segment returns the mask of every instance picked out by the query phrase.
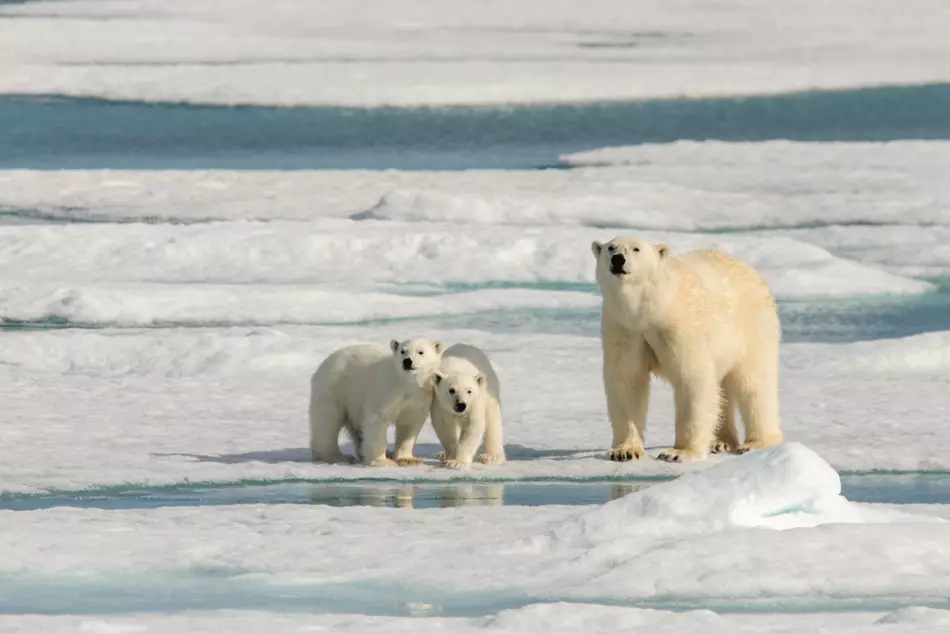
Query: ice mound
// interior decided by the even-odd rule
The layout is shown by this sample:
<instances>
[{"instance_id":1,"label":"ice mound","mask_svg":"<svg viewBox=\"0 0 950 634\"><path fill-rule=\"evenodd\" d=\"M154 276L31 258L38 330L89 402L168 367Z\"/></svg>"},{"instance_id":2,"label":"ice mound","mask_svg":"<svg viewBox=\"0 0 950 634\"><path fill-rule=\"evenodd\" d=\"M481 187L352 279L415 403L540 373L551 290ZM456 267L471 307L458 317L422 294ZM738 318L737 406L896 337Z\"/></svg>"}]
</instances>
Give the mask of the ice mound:
<instances>
[{"instance_id":1,"label":"ice mound","mask_svg":"<svg viewBox=\"0 0 950 634\"><path fill-rule=\"evenodd\" d=\"M855 342L833 349L817 344L804 344L789 348L785 355L786 366L795 369L814 368L823 372L852 377L867 376L925 376L946 380L950 377L950 332L932 332L908 337Z\"/></svg>"},{"instance_id":2,"label":"ice mound","mask_svg":"<svg viewBox=\"0 0 950 634\"><path fill-rule=\"evenodd\" d=\"M571 632L616 631L618 622L624 624L623 631L633 631L629 628L659 630L681 631L686 627L690 631L727 631L730 624L719 615L709 610L699 609L680 612L576 603L557 602L546 604L534 604L515 609L504 610L486 619L485 629L492 631L518 632L547 631Z\"/></svg>"},{"instance_id":3,"label":"ice mound","mask_svg":"<svg viewBox=\"0 0 950 634\"><path fill-rule=\"evenodd\" d=\"M505 183L502 190L496 185L494 190L465 192L403 187L385 193L373 208L350 217L355 220L385 220L418 223L425 222L525 226L563 225L634 227L639 229L688 231L694 228L692 220L683 214L665 214L643 201L659 197L646 187L636 183L625 183L624 193L618 193L611 187L599 186L594 189L611 191L592 193L574 190L565 194L562 184L552 182L547 189L520 190ZM631 194L631 190L638 192L640 197Z\"/></svg>"},{"instance_id":4,"label":"ice mound","mask_svg":"<svg viewBox=\"0 0 950 634\"><path fill-rule=\"evenodd\" d=\"M932 626L950 626L950 611L946 610L915 606L900 609L883 616L875 624L908 624Z\"/></svg>"},{"instance_id":5,"label":"ice mound","mask_svg":"<svg viewBox=\"0 0 950 634\"><path fill-rule=\"evenodd\" d=\"M376 320L421 318L471 314L479 311L520 310L597 309L598 298L590 293L568 291L552 293L530 289L489 289L432 297L419 297L377 292L346 292L327 287L323 289L297 285L248 285L237 287L226 285L150 285L115 284L64 287L35 284L0 289L0 319L15 322L41 321L61 323L132 327L160 325L197 326L201 325L350 324Z\"/></svg>"},{"instance_id":6,"label":"ice mound","mask_svg":"<svg viewBox=\"0 0 950 634\"><path fill-rule=\"evenodd\" d=\"M799 528L834 522L856 522L889 521L897 517L892 511L875 511L857 506L841 497L841 485L838 473L814 451L799 443L791 442L725 460L707 469L686 474L670 482L659 484L610 502L553 531L555 539L594 544L626 536L632 533L658 535L683 532L706 532L738 527Z\"/></svg>"}]
</instances>

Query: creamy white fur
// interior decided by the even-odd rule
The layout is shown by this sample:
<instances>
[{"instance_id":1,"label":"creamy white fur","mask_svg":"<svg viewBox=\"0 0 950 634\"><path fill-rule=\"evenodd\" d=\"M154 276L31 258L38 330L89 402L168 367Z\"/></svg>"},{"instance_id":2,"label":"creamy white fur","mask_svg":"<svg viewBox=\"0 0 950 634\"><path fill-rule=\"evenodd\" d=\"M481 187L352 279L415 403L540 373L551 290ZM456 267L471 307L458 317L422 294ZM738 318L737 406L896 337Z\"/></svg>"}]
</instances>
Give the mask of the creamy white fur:
<instances>
[{"instance_id":1,"label":"creamy white fur","mask_svg":"<svg viewBox=\"0 0 950 634\"><path fill-rule=\"evenodd\" d=\"M433 426L444 449L442 456L443 464L450 468L464 468L470 466L479 447L484 441L484 452L477 457L478 462L485 464L501 464L505 459L502 437L502 427L500 385L498 378L486 354L478 348L467 344L455 344L444 351L436 378L436 385L431 407L431 418ZM463 406L464 410L459 413L458 408Z\"/></svg>"},{"instance_id":2,"label":"creamy white fur","mask_svg":"<svg viewBox=\"0 0 950 634\"><path fill-rule=\"evenodd\" d=\"M329 355L312 375L309 413L312 460L332 462L349 461L339 450L339 432L345 428L353 440L358 459L367 464L378 466L404 466L422 463L413 454L414 445L428 415L434 387L433 374L439 366L442 344L419 339L400 342L396 340L390 341L390 350L371 344L361 344L345 347ZM394 460L386 456L388 426L396 425Z\"/></svg>"},{"instance_id":3,"label":"creamy white fur","mask_svg":"<svg viewBox=\"0 0 950 634\"><path fill-rule=\"evenodd\" d=\"M603 377L613 437L609 458L621 461L644 457L644 433L650 394L651 373L669 381L675 390L675 446L657 457L670 461L704 459L710 451L743 451L782 443L778 405L780 325L774 298L765 280L749 265L714 249L690 252L673 258L665 245L656 246L635 237L618 237L605 244L594 241L591 248L597 261L596 277L603 297L602 325ZM745 441L739 444L733 414L738 406L745 426Z\"/></svg>"}]
</instances>

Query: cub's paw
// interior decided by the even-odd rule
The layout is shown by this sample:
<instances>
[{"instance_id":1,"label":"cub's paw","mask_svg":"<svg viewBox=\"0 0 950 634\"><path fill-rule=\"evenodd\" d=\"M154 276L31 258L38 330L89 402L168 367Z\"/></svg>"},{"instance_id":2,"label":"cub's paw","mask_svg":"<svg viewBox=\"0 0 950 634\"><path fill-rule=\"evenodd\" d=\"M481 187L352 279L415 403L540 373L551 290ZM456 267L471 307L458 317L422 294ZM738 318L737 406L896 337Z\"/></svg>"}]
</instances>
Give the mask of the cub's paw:
<instances>
[{"instance_id":1,"label":"cub's paw","mask_svg":"<svg viewBox=\"0 0 950 634\"><path fill-rule=\"evenodd\" d=\"M448 459L443 462L443 467L451 469L460 470L469 469L470 465L454 459Z\"/></svg>"},{"instance_id":2,"label":"cub's paw","mask_svg":"<svg viewBox=\"0 0 950 634\"><path fill-rule=\"evenodd\" d=\"M423 461L421 459L414 457L406 457L397 459L396 458L396 462L399 467L405 467L418 466L423 464Z\"/></svg>"},{"instance_id":3,"label":"cub's paw","mask_svg":"<svg viewBox=\"0 0 950 634\"><path fill-rule=\"evenodd\" d=\"M723 453L732 453L737 450L731 444L724 441L716 441L711 444L710 448L710 452L714 454Z\"/></svg>"},{"instance_id":4,"label":"cub's paw","mask_svg":"<svg viewBox=\"0 0 950 634\"><path fill-rule=\"evenodd\" d=\"M680 463L694 461L703 459L705 457L694 451L671 448L660 453L657 457L657 459L662 461Z\"/></svg>"},{"instance_id":5,"label":"cub's paw","mask_svg":"<svg viewBox=\"0 0 950 634\"><path fill-rule=\"evenodd\" d=\"M387 457L380 457L371 462L369 466L380 467L395 467L399 466L397 462Z\"/></svg>"},{"instance_id":6,"label":"cub's paw","mask_svg":"<svg viewBox=\"0 0 950 634\"><path fill-rule=\"evenodd\" d=\"M628 444L615 447L608 451L607 455L610 461L624 462L634 460L639 460L646 457L646 453L642 446Z\"/></svg>"},{"instance_id":7,"label":"cub's paw","mask_svg":"<svg viewBox=\"0 0 950 634\"><path fill-rule=\"evenodd\" d=\"M486 452L479 455L476 459L476 461L482 464L489 465L497 465L502 464L505 460L505 454L489 453Z\"/></svg>"}]
</instances>

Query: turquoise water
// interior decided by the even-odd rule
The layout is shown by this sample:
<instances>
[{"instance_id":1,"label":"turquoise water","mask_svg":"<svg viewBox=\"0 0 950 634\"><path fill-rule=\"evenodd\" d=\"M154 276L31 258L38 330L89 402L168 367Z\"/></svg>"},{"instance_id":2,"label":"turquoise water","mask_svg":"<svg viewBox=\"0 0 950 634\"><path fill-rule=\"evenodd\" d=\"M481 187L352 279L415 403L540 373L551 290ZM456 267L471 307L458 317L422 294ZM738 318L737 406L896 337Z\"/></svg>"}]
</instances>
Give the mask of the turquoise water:
<instances>
[{"instance_id":1,"label":"turquoise water","mask_svg":"<svg viewBox=\"0 0 950 634\"><path fill-rule=\"evenodd\" d=\"M121 168L132 169L320 169L393 168L406 169L535 168L558 167L558 155L600 147L691 140L757 141L779 139L806 141L841 141L950 138L950 83L804 92L739 98L694 98L576 104L493 107L373 108L221 106L152 103L55 96L0 96L0 168L69 169Z\"/></svg>"},{"instance_id":2,"label":"turquoise water","mask_svg":"<svg viewBox=\"0 0 950 634\"><path fill-rule=\"evenodd\" d=\"M230 505L235 504L302 504L336 506L365 506L425 509L467 506L532 506L563 505L578 506L602 504L656 484L663 479L623 481L537 481L418 483L354 483L320 482L228 483L217 485L187 485L152 487L131 486L72 491L59 491L48 494L0 494L0 510L31 511L59 507L91 508L113 510ZM900 504L950 504L950 474L921 473L917 474L845 474L841 476L843 495L851 501Z\"/></svg>"},{"instance_id":3,"label":"turquoise water","mask_svg":"<svg viewBox=\"0 0 950 634\"><path fill-rule=\"evenodd\" d=\"M943 597L865 597L839 595L819 598L667 597L622 601L609 597L588 596L530 595L513 592L454 591L449 588L369 580L335 583L302 582L289 584L271 583L240 577L240 571L226 572L184 570L178 573L151 571L147 574L77 575L54 577L34 575L12 575L0 578L0 614L127 614L131 613L226 610L263 610L275 612L316 614L335 613L375 616L450 617L477 617L534 604L573 602L677 611L706 609L725 614L830 612L835 611L889 611L908 606L950 607L950 599Z\"/></svg>"},{"instance_id":4,"label":"turquoise water","mask_svg":"<svg viewBox=\"0 0 950 634\"><path fill-rule=\"evenodd\" d=\"M414 587L398 584L369 581L320 584L309 582L289 584L269 583L236 577L239 571L231 574L189 570L178 573L153 571L148 574L79 575L56 577L33 575L12 575L0 578L0 614L106 614L222 610L260 610L289 613L346 613L376 616L476 616L538 602L545 599L489 593L455 593L445 588Z\"/></svg>"}]
</instances>

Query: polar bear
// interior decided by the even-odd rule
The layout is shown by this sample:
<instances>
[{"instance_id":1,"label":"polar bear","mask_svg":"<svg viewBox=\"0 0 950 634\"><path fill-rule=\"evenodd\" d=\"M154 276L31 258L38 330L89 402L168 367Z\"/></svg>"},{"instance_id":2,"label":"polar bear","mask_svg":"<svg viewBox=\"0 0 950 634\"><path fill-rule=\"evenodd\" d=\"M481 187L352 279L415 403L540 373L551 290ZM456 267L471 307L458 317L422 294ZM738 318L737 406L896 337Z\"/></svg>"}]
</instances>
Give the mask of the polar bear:
<instances>
[{"instance_id":1,"label":"polar bear","mask_svg":"<svg viewBox=\"0 0 950 634\"><path fill-rule=\"evenodd\" d=\"M309 411L311 452L313 461L340 462L350 461L339 450L339 432L345 428L352 439L357 452L357 459L374 466L405 466L421 464L421 460L413 456L414 445L428 415L434 388L434 373L438 369L443 346L441 342L416 339L404 341L391 340L389 350L373 344L358 344L339 349L328 356L312 375ZM386 455L388 426L396 425L394 460Z\"/></svg>"},{"instance_id":2,"label":"polar bear","mask_svg":"<svg viewBox=\"0 0 950 634\"><path fill-rule=\"evenodd\" d=\"M435 377L435 389L430 411L433 427L445 451L441 455L444 466L457 469L469 467L480 445L484 442L484 452L476 459L482 464L501 464L506 460L502 440L502 424L499 380L486 354L476 347L465 344L456 344L443 351L440 365Z\"/></svg>"},{"instance_id":3,"label":"polar bear","mask_svg":"<svg viewBox=\"0 0 950 634\"><path fill-rule=\"evenodd\" d=\"M675 446L659 454L661 460L676 462L705 459L709 452L734 451L738 453L782 443L778 399L780 324L774 297L762 276L747 264L714 249L698 250L671 258L667 245L654 245L635 237L618 237L604 244L594 241L591 248L596 259L596 277L603 299L601 331L604 387L614 440L608 458L618 461L644 458L644 435L652 373L668 380L673 385L675 405ZM738 407L746 430L744 443L739 444L734 419L734 408Z\"/></svg>"}]
</instances>

